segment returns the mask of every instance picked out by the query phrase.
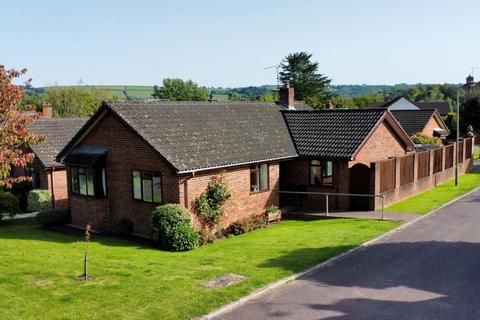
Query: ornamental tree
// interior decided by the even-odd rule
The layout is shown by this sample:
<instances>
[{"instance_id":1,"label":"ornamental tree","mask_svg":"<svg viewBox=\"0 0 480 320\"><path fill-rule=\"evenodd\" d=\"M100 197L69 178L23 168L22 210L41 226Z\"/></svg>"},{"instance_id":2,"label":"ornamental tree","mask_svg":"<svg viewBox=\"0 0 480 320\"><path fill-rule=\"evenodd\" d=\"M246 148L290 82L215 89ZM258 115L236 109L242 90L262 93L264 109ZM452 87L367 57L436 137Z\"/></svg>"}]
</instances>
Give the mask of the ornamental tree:
<instances>
[{"instance_id":1,"label":"ornamental tree","mask_svg":"<svg viewBox=\"0 0 480 320\"><path fill-rule=\"evenodd\" d=\"M10 188L13 183L29 180L25 177L19 177L13 178L9 176L13 166L24 167L33 160L35 154L24 152L22 147L35 144L42 140L42 137L30 133L28 129L29 124L35 119L35 114L29 114L24 112L20 112L19 107L23 97L23 90L21 86L12 83L13 80L20 77L26 73L26 69L19 71L12 69L7 69L2 65L0 65L0 187ZM33 110L34 106L27 106L27 110ZM30 78L27 83L31 82Z\"/></svg>"}]
</instances>

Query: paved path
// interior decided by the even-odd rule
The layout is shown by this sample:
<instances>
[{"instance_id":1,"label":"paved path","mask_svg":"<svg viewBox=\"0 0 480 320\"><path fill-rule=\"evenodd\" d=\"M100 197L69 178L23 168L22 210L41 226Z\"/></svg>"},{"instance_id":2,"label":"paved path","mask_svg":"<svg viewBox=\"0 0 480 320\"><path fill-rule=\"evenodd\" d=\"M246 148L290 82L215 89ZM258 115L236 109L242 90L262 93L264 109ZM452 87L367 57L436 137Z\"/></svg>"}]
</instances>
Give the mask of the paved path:
<instances>
[{"instance_id":1,"label":"paved path","mask_svg":"<svg viewBox=\"0 0 480 320\"><path fill-rule=\"evenodd\" d=\"M7 216L3 218L6 220L10 220L21 219L32 218L36 217L39 213L40 212L34 212L32 213L26 213L14 215L13 217Z\"/></svg>"},{"instance_id":2,"label":"paved path","mask_svg":"<svg viewBox=\"0 0 480 320\"><path fill-rule=\"evenodd\" d=\"M381 211L355 211L335 212L336 211L328 213L330 217L352 218L367 219L381 219ZM285 218L302 219L309 220L324 219L327 213L318 211L310 210L292 210L284 214ZM412 213L394 212L384 211L384 220L401 221L405 221L409 222L419 217L419 214Z\"/></svg>"},{"instance_id":3,"label":"paved path","mask_svg":"<svg viewBox=\"0 0 480 320\"><path fill-rule=\"evenodd\" d=\"M361 319L367 320L382 319L480 319L480 191L476 191L468 196L440 210L436 213L365 248L307 276L272 291L219 317L221 319Z\"/></svg>"}]
</instances>

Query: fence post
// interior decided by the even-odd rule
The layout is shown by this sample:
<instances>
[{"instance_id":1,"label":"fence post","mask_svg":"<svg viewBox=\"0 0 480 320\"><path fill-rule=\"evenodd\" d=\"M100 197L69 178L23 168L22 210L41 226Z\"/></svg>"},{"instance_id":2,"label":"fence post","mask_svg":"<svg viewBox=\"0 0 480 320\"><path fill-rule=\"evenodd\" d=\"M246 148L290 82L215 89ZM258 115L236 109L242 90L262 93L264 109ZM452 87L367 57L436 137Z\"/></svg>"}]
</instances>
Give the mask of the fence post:
<instances>
[{"instance_id":1,"label":"fence post","mask_svg":"<svg viewBox=\"0 0 480 320\"><path fill-rule=\"evenodd\" d=\"M382 220L384 220L384 211L385 199L385 195L382 195L381 200L382 204L381 219Z\"/></svg>"},{"instance_id":2,"label":"fence post","mask_svg":"<svg viewBox=\"0 0 480 320\"><path fill-rule=\"evenodd\" d=\"M329 196L327 193L326 198L326 216L329 216Z\"/></svg>"}]
</instances>

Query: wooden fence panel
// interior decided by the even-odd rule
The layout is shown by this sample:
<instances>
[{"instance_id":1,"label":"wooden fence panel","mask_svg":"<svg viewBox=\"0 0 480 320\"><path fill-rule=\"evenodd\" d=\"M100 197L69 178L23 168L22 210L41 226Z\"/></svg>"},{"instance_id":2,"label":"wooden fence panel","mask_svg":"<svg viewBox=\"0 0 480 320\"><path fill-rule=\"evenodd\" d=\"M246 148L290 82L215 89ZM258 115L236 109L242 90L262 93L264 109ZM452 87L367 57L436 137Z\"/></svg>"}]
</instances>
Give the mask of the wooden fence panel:
<instances>
[{"instance_id":1,"label":"wooden fence panel","mask_svg":"<svg viewBox=\"0 0 480 320\"><path fill-rule=\"evenodd\" d=\"M458 163L462 163L464 159L463 154L464 145L464 141L463 140L459 142L457 146L458 150Z\"/></svg>"},{"instance_id":2,"label":"wooden fence panel","mask_svg":"<svg viewBox=\"0 0 480 320\"><path fill-rule=\"evenodd\" d=\"M418 165L417 172L418 170L417 179L421 179L429 176L430 174L430 151L426 151L424 152L417 153Z\"/></svg>"},{"instance_id":3,"label":"wooden fence panel","mask_svg":"<svg viewBox=\"0 0 480 320\"><path fill-rule=\"evenodd\" d=\"M402 186L406 184L410 183L414 181L414 156L413 154L402 157L400 160L400 185Z\"/></svg>"},{"instance_id":4,"label":"wooden fence panel","mask_svg":"<svg viewBox=\"0 0 480 320\"><path fill-rule=\"evenodd\" d=\"M452 168L454 164L454 145L447 145L445 148L445 169Z\"/></svg>"},{"instance_id":5,"label":"wooden fence panel","mask_svg":"<svg viewBox=\"0 0 480 320\"><path fill-rule=\"evenodd\" d=\"M472 138L470 138L466 140L465 145L466 150L465 151L465 159L471 159L472 157Z\"/></svg>"},{"instance_id":6,"label":"wooden fence panel","mask_svg":"<svg viewBox=\"0 0 480 320\"><path fill-rule=\"evenodd\" d=\"M395 159L390 159L388 160L382 161L378 163L380 167L380 193L387 192L391 191L395 189L395 185L396 167L395 163L396 163Z\"/></svg>"},{"instance_id":7,"label":"wooden fence panel","mask_svg":"<svg viewBox=\"0 0 480 320\"><path fill-rule=\"evenodd\" d=\"M434 164L433 173L437 173L442 171L443 159L442 160L443 154L443 148L438 148L433 151L434 153Z\"/></svg>"}]
</instances>

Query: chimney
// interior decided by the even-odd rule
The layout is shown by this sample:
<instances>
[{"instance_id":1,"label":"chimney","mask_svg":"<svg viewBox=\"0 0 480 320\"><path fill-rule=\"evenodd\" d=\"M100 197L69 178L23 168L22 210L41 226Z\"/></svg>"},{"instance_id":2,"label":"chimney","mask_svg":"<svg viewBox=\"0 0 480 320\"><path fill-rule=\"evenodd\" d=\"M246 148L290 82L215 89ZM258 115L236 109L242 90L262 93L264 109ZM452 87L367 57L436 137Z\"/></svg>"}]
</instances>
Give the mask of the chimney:
<instances>
[{"instance_id":1,"label":"chimney","mask_svg":"<svg viewBox=\"0 0 480 320\"><path fill-rule=\"evenodd\" d=\"M52 111L52 106L49 104L45 104L45 102L42 106L42 110L41 115L42 118L52 118L53 110Z\"/></svg>"},{"instance_id":2,"label":"chimney","mask_svg":"<svg viewBox=\"0 0 480 320\"><path fill-rule=\"evenodd\" d=\"M286 108L290 110L294 110L295 109L294 102L295 102L294 95L294 88L290 86L288 82L284 84L284 85L279 91L280 104Z\"/></svg>"},{"instance_id":3,"label":"chimney","mask_svg":"<svg viewBox=\"0 0 480 320\"><path fill-rule=\"evenodd\" d=\"M331 99L330 101L329 99L327 108L328 110L332 110L334 109L334 105Z\"/></svg>"},{"instance_id":4,"label":"chimney","mask_svg":"<svg viewBox=\"0 0 480 320\"><path fill-rule=\"evenodd\" d=\"M384 93L384 102L389 102L389 98L387 93Z\"/></svg>"},{"instance_id":5,"label":"chimney","mask_svg":"<svg viewBox=\"0 0 480 320\"><path fill-rule=\"evenodd\" d=\"M468 75L470 76L467 76L466 81L466 85L469 85L473 83L474 81L474 79L472 75Z\"/></svg>"}]
</instances>

